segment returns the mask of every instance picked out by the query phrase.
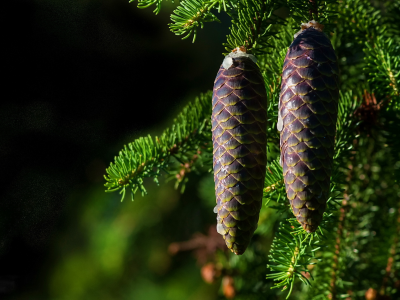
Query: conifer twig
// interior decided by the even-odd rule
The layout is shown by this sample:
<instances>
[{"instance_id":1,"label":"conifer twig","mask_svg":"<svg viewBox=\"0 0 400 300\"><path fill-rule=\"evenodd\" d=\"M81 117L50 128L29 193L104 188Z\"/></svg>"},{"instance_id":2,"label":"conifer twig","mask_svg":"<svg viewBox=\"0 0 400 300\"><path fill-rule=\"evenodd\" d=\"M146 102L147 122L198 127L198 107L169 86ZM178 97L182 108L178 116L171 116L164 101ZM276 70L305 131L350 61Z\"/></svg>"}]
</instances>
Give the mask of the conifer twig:
<instances>
[{"instance_id":1,"label":"conifer twig","mask_svg":"<svg viewBox=\"0 0 400 300\"><path fill-rule=\"evenodd\" d=\"M174 125L170 128L166 129L160 137L140 137L124 147L107 170L108 176L105 176L106 181L107 192L120 191L123 200L127 189L132 192L132 200L135 193L139 188L143 195L147 193L142 180L147 177L152 177L157 184L161 171L168 173L171 169L168 165L171 159L174 158L184 166L188 163L188 167L192 169L195 163L202 163L205 157L210 151L209 143L211 138L210 129L209 112L211 108L210 92L202 95L189 105L185 107L175 120ZM182 176L180 168L177 172L180 176L175 176L180 183L182 180ZM189 171L185 169L183 175Z\"/></svg>"},{"instance_id":2,"label":"conifer twig","mask_svg":"<svg viewBox=\"0 0 400 300\"><path fill-rule=\"evenodd\" d=\"M396 254L396 248L399 241L400 227L400 208L399 206L397 213L398 214L397 219L396 231L394 239L389 252L389 256L387 261L387 265L385 269L385 273L379 293L381 296L385 295L386 286L390 276L392 272L393 262L394 264L394 258Z\"/></svg>"},{"instance_id":3,"label":"conifer twig","mask_svg":"<svg viewBox=\"0 0 400 300\"><path fill-rule=\"evenodd\" d=\"M364 50L365 54L366 67L364 69L369 74L369 81L375 84L375 89L380 92L380 96L392 96L399 100L400 93L399 89L400 67L400 47L395 42L393 38L384 39L382 36L377 36L373 43L364 42L366 47ZM399 105L398 103L394 103L394 105Z\"/></svg>"},{"instance_id":4,"label":"conifer twig","mask_svg":"<svg viewBox=\"0 0 400 300\"><path fill-rule=\"evenodd\" d=\"M269 42L276 33L272 31L272 25L285 25L285 21L276 16L273 12L277 9L277 2L270 0L245 0L240 2L234 15L232 13L233 20L230 28L231 34L227 36L227 43L224 44L225 48L229 52L238 47L244 46L248 52L250 52L255 55L266 53L271 46Z\"/></svg>"},{"instance_id":5,"label":"conifer twig","mask_svg":"<svg viewBox=\"0 0 400 300\"><path fill-rule=\"evenodd\" d=\"M335 300L337 297L336 285L337 273L339 269L339 257L341 245L341 240L343 232L345 216L346 214L346 205L347 207L346 193L342 202L342 206L340 209L340 214L337 232L336 233L336 237L335 250L333 258L332 271L332 275L330 283L330 294L328 295L328 299Z\"/></svg>"},{"instance_id":6,"label":"conifer twig","mask_svg":"<svg viewBox=\"0 0 400 300\"><path fill-rule=\"evenodd\" d=\"M171 15L171 19L174 23L169 24L170 30L177 35L186 35L181 39L185 39L189 37L193 34L193 43L195 42L197 34L197 28L199 27L203 28L205 22L211 22L215 21L220 22L218 18L210 11L216 4L221 3L219 0L210 1L190 0L183 0L180 4L174 11Z\"/></svg>"}]
</instances>

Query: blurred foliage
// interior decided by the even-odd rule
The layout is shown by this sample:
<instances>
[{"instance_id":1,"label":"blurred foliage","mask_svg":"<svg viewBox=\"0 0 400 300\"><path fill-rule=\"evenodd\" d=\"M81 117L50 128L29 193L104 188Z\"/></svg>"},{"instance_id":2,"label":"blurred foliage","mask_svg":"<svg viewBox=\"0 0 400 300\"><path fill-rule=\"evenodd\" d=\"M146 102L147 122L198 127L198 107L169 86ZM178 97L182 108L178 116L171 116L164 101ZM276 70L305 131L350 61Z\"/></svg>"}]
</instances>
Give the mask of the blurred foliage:
<instances>
[{"instance_id":1,"label":"blurred foliage","mask_svg":"<svg viewBox=\"0 0 400 300\"><path fill-rule=\"evenodd\" d=\"M49 263L49 270L46 275L46 287L42 290L30 291L24 295L19 295L17 299L187 299L217 299L218 284L209 285L203 282L194 258L188 254L175 257L168 253L168 245L172 242L188 239L195 231L204 231L204 224L211 222L210 217L205 212L209 210L208 206L198 205L200 198L182 195L174 189L172 184L165 184L154 190L155 183L149 183L151 193L144 199L139 195L133 204L129 201L120 204L119 197L108 197L100 186L77 189L70 196L74 203L80 202L78 214L67 216L69 223L67 230L58 236L58 242L53 251L53 256Z\"/></svg>"}]
</instances>

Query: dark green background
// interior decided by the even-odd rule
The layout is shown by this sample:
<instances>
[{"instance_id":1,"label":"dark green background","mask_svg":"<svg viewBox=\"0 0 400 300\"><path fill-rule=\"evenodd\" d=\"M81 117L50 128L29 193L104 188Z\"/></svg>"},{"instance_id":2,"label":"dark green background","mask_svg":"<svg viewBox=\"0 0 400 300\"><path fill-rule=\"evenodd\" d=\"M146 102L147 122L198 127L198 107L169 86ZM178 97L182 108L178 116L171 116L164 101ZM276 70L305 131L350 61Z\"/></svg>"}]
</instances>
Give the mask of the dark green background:
<instances>
[{"instance_id":1,"label":"dark green background","mask_svg":"<svg viewBox=\"0 0 400 300\"><path fill-rule=\"evenodd\" d=\"M172 257L166 252L170 242L188 240L195 231L206 232L209 225L215 222L211 201L203 203L197 194L202 191L197 182L202 179L206 187L210 186L209 177L192 177L187 190L192 191L181 196L170 183L157 188L150 183L148 197L120 203L118 194L104 194L104 171L123 145L142 135L159 134L186 103L200 93L212 88L214 77L222 60L223 44L229 22L222 16L223 24L212 23L200 30L195 44L174 35L168 29L169 15L176 4L166 3L160 15L154 16L152 9L140 10L126 0L30 0L5 1L2 7L3 90L0 108L0 160L1 166L0 215L0 299L213 299L220 286L203 284L195 259L188 253Z\"/></svg>"}]
</instances>

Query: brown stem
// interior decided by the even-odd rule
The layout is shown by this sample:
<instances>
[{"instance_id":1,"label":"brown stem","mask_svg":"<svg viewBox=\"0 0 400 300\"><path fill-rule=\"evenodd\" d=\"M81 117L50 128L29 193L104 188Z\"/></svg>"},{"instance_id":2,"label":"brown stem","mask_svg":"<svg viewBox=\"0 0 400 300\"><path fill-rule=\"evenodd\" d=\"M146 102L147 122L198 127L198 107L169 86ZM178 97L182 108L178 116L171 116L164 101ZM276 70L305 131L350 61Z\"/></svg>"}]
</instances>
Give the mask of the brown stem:
<instances>
[{"instance_id":1,"label":"brown stem","mask_svg":"<svg viewBox=\"0 0 400 300\"><path fill-rule=\"evenodd\" d=\"M273 184L264 188L264 192L268 193L269 192L276 189L278 187L282 185L284 181L282 180L280 180Z\"/></svg>"},{"instance_id":2,"label":"brown stem","mask_svg":"<svg viewBox=\"0 0 400 300\"><path fill-rule=\"evenodd\" d=\"M147 160L140 165L135 169L129 172L119 179L118 180L118 185L121 187L125 186L130 184L130 180L138 176L142 173L147 165L155 162L155 158L153 157ZM170 148L165 151L164 149L163 152L166 152L167 156L172 156L175 154L179 153L179 152L186 141L191 137L195 137L197 133L197 129L196 129L192 132L181 141L175 144ZM160 142L157 136L156 141L157 143L161 143ZM164 161L164 157L160 161Z\"/></svg>"},{"instance_id":3,"label":"brown stem","mask_svg":"<svg viewBox=\"0 0 400 300\"><path fill-rule=\"evenodd\" d=\"M195 256L197 260L200 265L204 265L209 258L214 256L218 248L226 252L227 248L225 242L221 237L219 233L217 233L215 225L209 227L208 236L200 233L195 233L190 240L185 241L181 242L175 242L170 244L168 250L171 255L175 255L180 252L187 251L193 251Z\"/></svg>"},{"instance_id":4,"label":"brown stem","mask_svg":"<svg viewBox=\"0 0 400 300\"><path fill-rule=\"evenodd\" d=\"M310 20L318 18L318 11L317 0L310 0L308 1L312 4L313 8L309 10L310 18ZM315 17L313 19L313 13Z\"/></svg>"},{"instance_id":5,"label":"brown stem","mask_svg":"<svg viewBox=\"0 0 400 300\"><path fill-rule=\"evenodd\" d=\"M261 17L259 12L258 12L256 17L252 18L256 21L253 22L256 24L256 30L254 30L254 26L250 27L252 35L249 37L249 41L245 41L246 43L246 50L247 50L251 49L254 43L253 43L254 41L257 37L258 36L262 21L262 15ZM262 11L266 10L265 9L265 5L263 2L263 9Z\"/></svg>"},{"instance_id":6,"label":"brown stem","mask_svg":"<svg viewBox=\"0 0 400 300\"><path fill-rule=\"evenodd\" d=\"M385 291L387 283L391 274L394 260L394 256L396 255L396 247L399 241L400 223L400 206L398 210L397 224L396 233L394 239L394 240L390 249L389 256L387 263L385 275L383 279L382 284L380 290L380 294L381 296L385 295Z\"/></svg>"},{"instance_id":7,"label":"brown stem","mask_svg":"<svg viewBox=\"0 0 400 300\"><path fill-rule=\"evenodd\" d=\"M179 173L176 174L176 179L177 177L178 182L182 182L184 178L187 174L191 172L191 169L199 157L196 153L195 155L192 156L192 159L188 162L184 164L181 164L181 168ZM200 156L201 152L200 149L199 151L198 149L197 152Z\"/></svg>"},{"instance_id":8,"label":"brown stem","mask_svg":"<svg viewBox=\"0 0 400 300\"><path fill-rule=\"evenodd\" d=\"M330 291L331 289L330 295L327 297L332 300L336 299L337 295L336 288L336 284L337 274L339 266L339 256L341 243L341 239L343 232L344 224L343 226L346 213L347 200L345 198L342 202L342 206L340 210L339 224L338 227L336 235L335 253L334 253L332 269L332 274L330 284ZM345 193L344 197L346 198L348 197L346 193Z\"/></svg>"},{"instance_id":9,"label":"brown stem","mask_svg":"<svg viewBox=\"0 0 400 300\"><path fill-rule=\"evenodd\" d=\"M330 283L330 293L328 296L329 299L334 300L337 298L336 284L337 274L339 267L339 256L340 252L341 240L343 233L344 223L347 210L347 206L349 197L346 190L343 196L342 206L340 210L340 214L337 232L336 235L335 253L334 254L332 268L332 275ZM350 170L346 179L347 182L350 182L353 176L354 168L353 163L351 162L349 168ZM355 157L357 151L353 151L353 156L350 157L350 161L353 161L354 161ZM356 150L358 145L356 138L353 142L354 149Z\"/></svg>"}]
</instances>

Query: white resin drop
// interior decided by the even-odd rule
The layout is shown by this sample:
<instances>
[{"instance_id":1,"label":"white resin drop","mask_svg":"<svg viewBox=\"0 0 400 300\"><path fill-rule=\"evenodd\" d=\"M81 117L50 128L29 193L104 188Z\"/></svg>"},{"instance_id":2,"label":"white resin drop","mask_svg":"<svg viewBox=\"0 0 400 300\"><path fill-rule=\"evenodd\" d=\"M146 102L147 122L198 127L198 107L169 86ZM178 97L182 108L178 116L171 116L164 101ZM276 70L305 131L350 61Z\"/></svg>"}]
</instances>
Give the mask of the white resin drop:
<instances>
[{"instance_id":1,"label":"white resin drop","mask_svg":"<svg viewBox=\"0 0 400 300\"><path fill-rule=\"evenodd\" d=\"M240 50L239 48L240 47L236 48L236 52L232 52L227 55L224 59L222 64L223 68L228 69L232 66L233 62L233 58L242 57L246 57L250 58L255 64L257 61L257 60L255 56L251 54L249 54Z\"/></svg>"},{"instance_id":2,"label":"white resin drop","mask_svg":"<svg viewBox=\"0 0 400 300\"><path fill-rule=\"evenodd\" d=\"M219 207L220 206L216 205L213 210L214 213L218 213Z\"/></svg>"},{"instance_id":3,"label":"white resin drop","mask_svg":"<svg viewBox=\"0 0 400 300\"><path fill-rule=\"evenodd\" d=\"M231 57L227 56L224 59L222 64L225 69L229 69L229 67L231 67L233 63L233 59Z\"/></svg>"},{"instance_id":4,"label":"white resin drop","mask_svg":"<svg viewBox=\"0 0 400 300\"><path fill-rule=\"evenodd\" d=\"M279 112L278 114L278 118L277 129L278 131L282 131L283 127L283 120Z\"/></svg>"},{"instance_id":5,"label":"white resin drop","mask_svg":"<svg viewBox=\"0 0 400 300\"><path fill-rule=\"evenodd\" d=\"M222 224L217 224L217 228L216 228L218 233L222 235L225 235L226 234L226 230L223 226Z\"/></svg>"}]
</instances>

